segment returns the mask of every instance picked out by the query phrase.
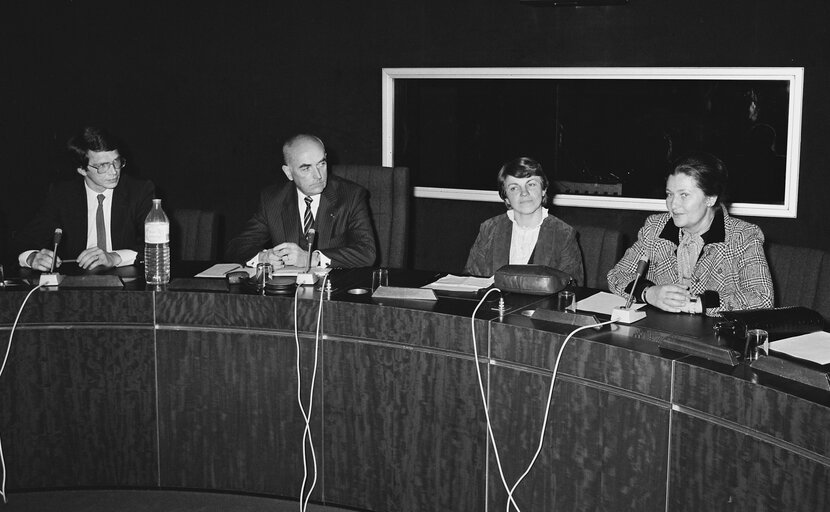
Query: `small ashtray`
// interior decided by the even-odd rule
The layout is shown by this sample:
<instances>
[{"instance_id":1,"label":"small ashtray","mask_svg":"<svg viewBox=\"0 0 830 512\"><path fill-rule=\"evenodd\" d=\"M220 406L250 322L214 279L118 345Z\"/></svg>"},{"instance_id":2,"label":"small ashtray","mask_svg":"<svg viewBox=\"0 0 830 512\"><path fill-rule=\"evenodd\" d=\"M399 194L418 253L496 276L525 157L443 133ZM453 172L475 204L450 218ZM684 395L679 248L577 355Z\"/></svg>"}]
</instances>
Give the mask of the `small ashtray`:
<instances>
[{"instance_id":1,"label":"small ashtray","mask_svg":"<svg viewBox=\"0 0 830 512\"><path fill-rule=\"evenodd\" d=\"M351 294L357 295L361 295L369 293L369 290L365 288L355 288L347 290L350 295Z\"/></svg>"}]
</instances>

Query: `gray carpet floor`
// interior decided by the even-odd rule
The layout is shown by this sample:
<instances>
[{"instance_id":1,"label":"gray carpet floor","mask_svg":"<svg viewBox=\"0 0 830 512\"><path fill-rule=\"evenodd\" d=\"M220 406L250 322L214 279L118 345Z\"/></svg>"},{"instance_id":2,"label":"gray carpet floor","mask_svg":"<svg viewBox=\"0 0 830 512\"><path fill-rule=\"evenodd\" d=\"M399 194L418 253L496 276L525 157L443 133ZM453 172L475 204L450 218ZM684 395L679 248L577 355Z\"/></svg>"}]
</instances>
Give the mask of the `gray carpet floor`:
<instances>
[{"instance_id":1,"label":"gray carpet floor","mask_svg":"<svg viewBox=\"0 0 830 512\"><path fill-rule=\"evenodd\" d=\"M8 503L4 504L0 498L0 512L206 512L299 512L299 502L262 497L200 492L153 490L80 490L70 491L7 492ZM309 504L306 512L342 512L348 509L335 508Z\"/></svg>"}]
</instances>

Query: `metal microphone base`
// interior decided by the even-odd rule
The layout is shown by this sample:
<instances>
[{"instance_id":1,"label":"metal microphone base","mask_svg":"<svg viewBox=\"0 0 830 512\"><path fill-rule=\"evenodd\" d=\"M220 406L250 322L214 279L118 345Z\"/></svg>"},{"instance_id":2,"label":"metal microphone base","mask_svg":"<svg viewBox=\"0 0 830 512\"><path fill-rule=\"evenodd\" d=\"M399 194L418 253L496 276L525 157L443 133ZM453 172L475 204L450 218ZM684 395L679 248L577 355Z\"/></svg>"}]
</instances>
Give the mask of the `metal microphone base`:
<instances>
[{"instance_id":1,"label":"metal microphone base","mask_svg":"<svg viewBox=\"0 0 830 512\"><path fill-rule=\"evenodd\" d=\"M40 275L39 282L39 286L59 286L64 278L64 276L58 273L44 273Z\"/></svg>"},{"instance_id":2,"label":"metal microphone base","mask_svg":"<svg viewBox=\"0 0 830 512\"><path fill-rule=\"evenodd\" d=\"M645 318L647 314L643 311L630 309L623 307L612 309L611 320L614 321L626 324L630 324L636 322Z\"/></svg>"}]
</instances>

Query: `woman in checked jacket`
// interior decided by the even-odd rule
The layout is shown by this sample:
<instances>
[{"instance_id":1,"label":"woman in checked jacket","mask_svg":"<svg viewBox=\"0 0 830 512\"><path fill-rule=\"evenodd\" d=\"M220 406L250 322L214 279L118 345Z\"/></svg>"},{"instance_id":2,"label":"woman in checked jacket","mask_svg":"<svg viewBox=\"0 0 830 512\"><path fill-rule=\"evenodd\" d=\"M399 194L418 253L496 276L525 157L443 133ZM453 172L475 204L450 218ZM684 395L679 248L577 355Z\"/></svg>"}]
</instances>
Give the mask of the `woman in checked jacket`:
<instances>
[{"instance_id":1,"label":"woman in checked jacket","mask_svg":"<svg viewBox=\"0 0 830 512\"><path fill-rule=\"evenodd\" d=\"M708 153L691 153L675 161L666 181L666 204L668 213L649 216L638 234L638 239L608 274L609 286L612 292L625 296L632 292L637 302L645 302L665 311L717 315L719 311L773 307L773 285L763 249L764 237L762 231L755 225L730 216L722 202L727 183L727 171L723 162ZM632 290L638 262L642 257L649 260L648 271Z\"/></svg>"}]
</instances>

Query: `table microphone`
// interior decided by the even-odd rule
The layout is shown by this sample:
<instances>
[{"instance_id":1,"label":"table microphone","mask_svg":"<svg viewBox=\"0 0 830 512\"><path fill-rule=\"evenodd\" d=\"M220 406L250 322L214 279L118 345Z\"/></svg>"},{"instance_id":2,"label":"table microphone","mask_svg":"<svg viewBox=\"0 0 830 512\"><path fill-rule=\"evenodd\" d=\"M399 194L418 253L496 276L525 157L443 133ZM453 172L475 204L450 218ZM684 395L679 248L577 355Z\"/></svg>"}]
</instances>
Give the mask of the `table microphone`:
<instances>
[{"instance_id":1,"label":"table microphone","mask_svg":"<svg viewBox=\"0 0 830 512\"><path fill-rule=\"evenodd\" d=\"M646 313L643 311L629 309L633 302L635 292L639 279L645 275L648 263L648 257L643 255L638 262L634 282L632 283L629 295L624 307L613 309L611 317L613 321L629 324L640 320L646 317Z\"/></svg>"},{"instance_id":2,"label":"table microphone","mask_svg":"<svg viewBox=\"0 0 830 512\"><path fill-rule=\"evenodd\" d=\"M304 272L297 275L296 283L300 285L309 284L315 284L316 280L316 276L310 273L313 245L315 240L316 232L315 228L310 228L306 234L307 248L308 255L306 268Z\"/></svg>"},{"instance_id":3,"label":"table microphone","mask_svg":"<svg viewBox=\"0 0 830 512\"><path fill-rule=\"evenodd\" d=\"M307 261L306 274L310 271L311 262L314 240L315 242L316 230L310 227L306 235L307 247L308 256Z\"/></svg>"},{"instance_id":4,"label":"table microphone","mask_svg":"<svg viewBox=\"0 0 830 512\"><path fill-rule=\"evenodd\" d=\"M48 273L43 273L40 275L39 284L43 286L58 286L64 277L59 274L55 274L55 266L57 258L57 249L62 237L63 232L61 228L56 228L53 237L53 257L50 270Z\"/></svg>"}]
</instances>

